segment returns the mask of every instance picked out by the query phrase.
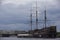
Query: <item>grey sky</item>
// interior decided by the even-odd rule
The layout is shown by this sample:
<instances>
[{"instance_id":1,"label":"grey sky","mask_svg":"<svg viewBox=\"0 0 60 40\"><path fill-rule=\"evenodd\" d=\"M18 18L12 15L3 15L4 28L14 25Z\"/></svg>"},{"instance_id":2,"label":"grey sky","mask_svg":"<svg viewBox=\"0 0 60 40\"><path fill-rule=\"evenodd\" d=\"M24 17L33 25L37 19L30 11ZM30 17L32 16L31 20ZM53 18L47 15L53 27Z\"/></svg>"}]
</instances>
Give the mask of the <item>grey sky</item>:
<instances>
[{"instance_id":1,"label":"grey sky","mask_svg":"<svg viewBox=\"0 0 60 40\"><path fill-rule=\"evenodd\" d=\"M29 24L29 20L30 14L29 16L31 8L33 7L33 21L35 21L35 13L34 15L35 11L35 7L34 9L35 5L35 0L31 1L32 0L3 0L2 4L0 6L0 29L3 30L1 29L8 30L23 30L21 29L25 30L28 29L26 30L30 29ZM45 7L46 5L47 12L47 16L48 20L54 20L56 21L51 24L56 25L57 25L57 30L60 31L60 26L59 28L60 24L60 4L59 6L60 0L39 0L38 3L38 9L39 15L38 13L39 17L39 20L43 20L44 13ZM40 26L39 24L39 27L40 28L43 28L41 27ZM33 26L35 29L34 25Z\"/></svg>"}]
</instances>

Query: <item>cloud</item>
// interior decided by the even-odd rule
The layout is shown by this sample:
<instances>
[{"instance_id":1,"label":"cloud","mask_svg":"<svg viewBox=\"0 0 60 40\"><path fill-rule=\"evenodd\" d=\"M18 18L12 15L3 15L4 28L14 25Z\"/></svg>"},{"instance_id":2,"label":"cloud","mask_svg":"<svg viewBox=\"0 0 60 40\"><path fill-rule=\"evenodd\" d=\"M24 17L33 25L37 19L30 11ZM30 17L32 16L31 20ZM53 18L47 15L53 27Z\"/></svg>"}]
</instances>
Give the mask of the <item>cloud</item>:
<instances>
[{"instance_id":1,"label":"cloud","mask_svg":"<svg viewBox=\"0 0 60 40\"><path fill-rule=\"evenodd\" d=\"M2 5L0 6L0 29L5 29L5 30L8 29L9 30L10 27L10 31L12 29L12 30L20 30L21 29L22 30L22 29L26 29L27 28L27 29L30 29L30 26L29 25L31 24L29 22L31 21L29 19L30 19L31 7L33 11L32 13L33 13L33 21L35 23L35 10L36 8L35 7L36 5L35 5L35 1L32 2L28 2L28 1L30 1L30 0L27 1L27 0L23 2L23 0L22 1L17 1L17 0L14 1L14 0L13 1L12 0L11 1L9 0L8 4L7 4L7 0L6 1L4 1L4 4L2 3ZM39 22L40 20L44 20L44 10L45 10L45 5L47 10L47 20L52 20L53 21L56 20L56 25L58 26L57 28L59 28L60 25L59 24L59 22L57 22L57 20L60 21L60 8L58 4L59 1L58 0L47 0L47 2L45 0L40 0L40 1L38 1L38 11L39 13L38 14L39 15ZM20 5L16 4L16 2L23 2L24 3L24 5L21 4ZM41 26L42 25L42 23L40 23L41 25L38 26ZM28 2L28 3L25 4L25 2ZM39 28L42 28L42 27L39 27ZM35 24L33 26L34 27ZM28 26L25 25L28 25ZM17 24L15 25L15 24ZM59 29L58 30L59 31ZM6 4L5 4L6 3ZM15 3L15 4L14 4ZM18 6L17 5L18 5ZM55 22L54 22L55 23ZM29 27L28 26L29 26Z\"/></svg>"},{"instance_id":2,"label":"cloud","mask_svg":"<svg viewBox=\"0 0 60 40\"><path fill-rule=\"evenodd\" d=\"M33 0L4 0L3 3L4 4L9 3L20 4L24 4L28 3L32 1L35 1Z\"/></svg>"},{"instance_id":3,"label":"cloud","mask_svg":"<svg viewBox=\"0 0 60 40\"><path fill-rule=\"evenodd\" d=\"M0 30L27 30L25 29L29 30L29 26L28 28L29 25L27 25L20 23L22 24L10 24L6 25L8 24L3 25L5 24L0 24Z\"/></svg>"}]
</instances>

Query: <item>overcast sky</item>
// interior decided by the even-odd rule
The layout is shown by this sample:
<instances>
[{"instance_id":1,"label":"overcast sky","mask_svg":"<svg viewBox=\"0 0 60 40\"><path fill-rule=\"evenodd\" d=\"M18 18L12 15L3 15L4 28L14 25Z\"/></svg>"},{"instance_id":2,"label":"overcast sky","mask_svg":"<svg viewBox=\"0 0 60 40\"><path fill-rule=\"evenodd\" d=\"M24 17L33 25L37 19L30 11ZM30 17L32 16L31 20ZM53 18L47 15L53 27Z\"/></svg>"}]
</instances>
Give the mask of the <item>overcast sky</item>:
<instances>
[{"instance_id":1,"label":"overcast sky","mask_svg":"<svg viewBox=\"0 0 60 40\"><path fill-rule=\"evenodd\" d=\"M32 11L33 15L33 21L35 21L35 8L36 4L35 6L36 3L35 2L36 0L31 1L33 0L2 0L2 3L0 5L0 30L29 30L30 28L30 22L29 24L30 19L29 21L31 10L34 10ZM39 22L39 28L42 28L42 22L41 24L40 20L44 20L44 11L46 7L47 13L47 20L51 20L49 21L48 22L49 27L51 25L56 25L57 27L57 31L60 31L60 7L59 3L60 5L60 0L38 0L38 4L37 2L38 6L38 16L40 24ZM36 22L33 22L33 28L35 28L35 24L34 23Z\"/></svg>"}]
</instances>

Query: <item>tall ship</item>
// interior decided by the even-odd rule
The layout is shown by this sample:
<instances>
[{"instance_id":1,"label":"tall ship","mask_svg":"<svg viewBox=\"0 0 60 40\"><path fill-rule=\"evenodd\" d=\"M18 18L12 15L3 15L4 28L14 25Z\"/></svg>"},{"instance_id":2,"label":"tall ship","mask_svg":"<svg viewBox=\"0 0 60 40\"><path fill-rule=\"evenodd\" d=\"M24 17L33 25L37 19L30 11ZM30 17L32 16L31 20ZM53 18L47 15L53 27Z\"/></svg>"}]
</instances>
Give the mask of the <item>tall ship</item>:
<instances>
[{"instance_id":1,"label":"tall ship","mask_svg":"<svg viewBox=\"0 0 60 40\"><path fill-rule=\"evenodd\" d=\"M53 26L48 26L47 28L46 24L47 26L47 18L46 14L47 14L46 8L45 7L44 14L44 27L40 29L38 27L39 22L38 24L39 20L38 19L38 12L37 1L36 2L36 8L35 15L36 13L35 20L36 18L35 22L36 21L35 23L36 29L33 30L32 26L33 28L33 20L32 22L33 16L31 12L30 17L30 24L31 30L28 31L26 35L25 33L25 37L23 33L23 36L18 35L18 37L23 37L36 38L56 38L56 34L57 30L56 32L56 26L51 25Z\"/></svg>"},{"instance_id":2,"label":"tall ship","mask_svg":"<svg viewBox=\"0 0 60 40\"><path fill-rule=\"evenodd\" d=\"M36 5L35 10L36 8L35 12L36 16L35 14L35 23L34 21L35 25L36 28L33 30L33 20L32 22L33 18L33 15L31 11L30 16L30 25L31 29L27 32L25 31L21 31L13 32L15 31L9 32L7 32L3 31L3 35L0 31L0 36L5 37L13 36L14 38L14 36L26 38L56 38L57 33L56 35L57 31L56 30L56 26L51 25L53 26L48 26L47 28L47 15L46 17L47 13L46 9L45 7L44 13L44 17L43 26L44 24L43 28L39 29L38 23L39 25L38 15L38 11L37 0L36 1Z\"/></svg>"}]
</instances>

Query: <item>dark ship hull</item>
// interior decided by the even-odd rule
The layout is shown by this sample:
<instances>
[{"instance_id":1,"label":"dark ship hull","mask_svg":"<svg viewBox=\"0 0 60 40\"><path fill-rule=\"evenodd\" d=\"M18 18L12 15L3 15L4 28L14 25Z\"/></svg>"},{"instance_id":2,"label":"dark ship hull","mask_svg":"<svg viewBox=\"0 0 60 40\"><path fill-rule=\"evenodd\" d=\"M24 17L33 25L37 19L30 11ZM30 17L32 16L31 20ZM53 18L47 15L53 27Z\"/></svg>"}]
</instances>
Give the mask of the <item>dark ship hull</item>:
<instances>
[{"instance_id":1,"label":"dark ship hull","mask_svg":"<svg viewBox=\"0 0 60 40\"><path fill-rule=\"evenodd\" d=\"M25 35L21 36L17 36L19 37L28 38L56 38L56 26L52 26L50 27L39 29L33 30L28 32L28 34L31 34L29 35L25 36L27 35L23 36Z\"/></svg>"}]
</instances>

